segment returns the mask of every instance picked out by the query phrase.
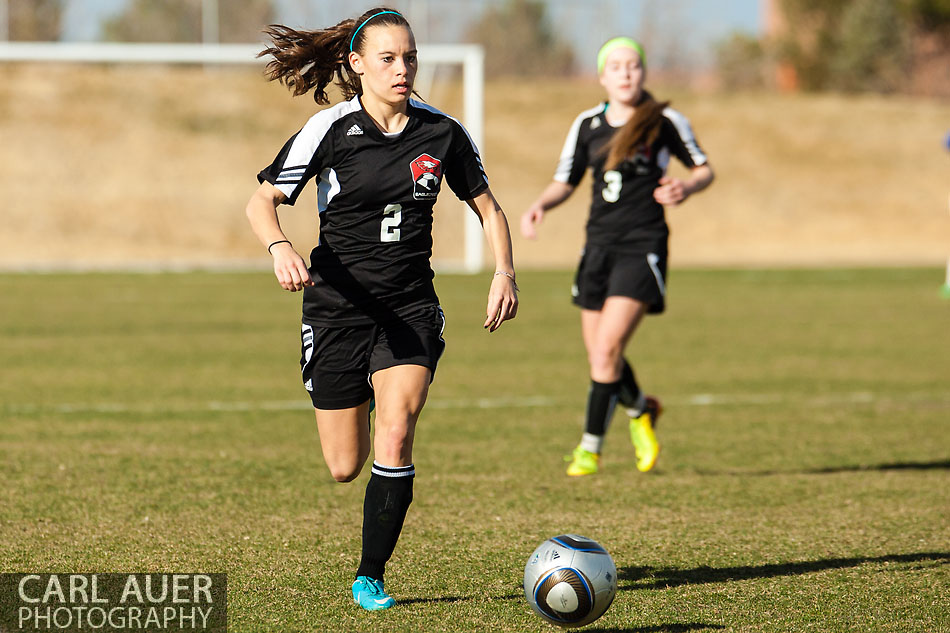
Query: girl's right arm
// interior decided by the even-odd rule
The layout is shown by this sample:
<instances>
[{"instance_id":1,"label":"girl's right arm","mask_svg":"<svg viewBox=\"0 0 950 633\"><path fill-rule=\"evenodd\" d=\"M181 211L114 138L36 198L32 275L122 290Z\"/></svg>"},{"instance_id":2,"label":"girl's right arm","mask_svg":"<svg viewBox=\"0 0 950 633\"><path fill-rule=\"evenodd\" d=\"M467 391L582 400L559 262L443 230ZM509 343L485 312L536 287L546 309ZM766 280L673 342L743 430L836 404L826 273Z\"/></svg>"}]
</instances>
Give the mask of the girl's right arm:
<instances>
[{"instance_id":1,"label":"girl's right arm","mask_svg":"<svg viewBox=\"0 0 950 633\"><path fill-rule=\"evenodd\" d=\"M537 238L536 226L542 222L545 212L556 207L568 199L575 189L572 185L555 180L546 187L538 198L521 217L520 226L522 235L529 239Z\"/></svg>"},{"instance_id":2,"label":"girl's right arm","mask_svg":"<svg viewBox=\"0 0 950 633\"><path fill-rule=\"evenodd\" d=\"M253 230L263 245L268 247L273 259L275 274L282 288L294 292L301 290L305 287L314 285L305 261L295 250L280 227L276 206L286 200L286 196L272 184L265 180L250 198L246 208L246 214Z\"/></svg>"}]
</instances>

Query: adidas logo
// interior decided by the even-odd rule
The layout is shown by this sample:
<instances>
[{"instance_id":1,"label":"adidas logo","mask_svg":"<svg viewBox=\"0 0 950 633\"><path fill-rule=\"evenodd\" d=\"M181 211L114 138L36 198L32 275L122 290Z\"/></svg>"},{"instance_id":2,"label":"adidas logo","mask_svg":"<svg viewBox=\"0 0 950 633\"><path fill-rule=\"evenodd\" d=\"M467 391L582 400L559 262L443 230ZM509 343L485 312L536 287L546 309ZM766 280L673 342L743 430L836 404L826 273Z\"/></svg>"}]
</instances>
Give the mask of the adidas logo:
<instances>
[{"instance_id":1,"label":"adidas logo","mask_svg":"<svg viewBox=\"0 0 950 633\"><path fill-rule=\"evenodd\" d=\"M358 124L355 124L349 128L345 136L363 135L363 131Z\"/></svg>"}]
</instances>

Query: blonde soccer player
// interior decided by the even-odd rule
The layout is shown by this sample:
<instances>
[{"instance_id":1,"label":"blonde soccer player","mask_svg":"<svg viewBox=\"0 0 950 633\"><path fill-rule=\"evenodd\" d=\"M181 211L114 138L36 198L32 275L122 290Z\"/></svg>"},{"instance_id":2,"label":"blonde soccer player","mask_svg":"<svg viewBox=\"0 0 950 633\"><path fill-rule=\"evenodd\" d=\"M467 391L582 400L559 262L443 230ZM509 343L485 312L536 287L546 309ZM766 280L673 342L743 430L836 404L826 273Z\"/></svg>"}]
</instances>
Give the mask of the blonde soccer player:
<instances>
[{"instance_id":1,"label":"blonde soccer player","mask_svg":"<svg viewBox=\"0 0 950 633\"><path fill-rule=\"evenodd\" d=\"M686 117L645 91L646 59L642 46L629 37L617 37L604 44L597 57L598 78L606 93L606 100L579 115L571 126L552 182L521 217L522 235L533 240L545 215L570 197L588 170L592 176L592 192L585 244L573 288L573 301L581 310L581 328L591 370L584 433L569 459L568 476L592 475L598 471L605 436L617 401L624 406L630 418L629 428L639 470L645 472L653 468L660 448L654 429L662 408L658 399L643 393L623 353L645 314L665 311L668 235L664 206L675 206L710 185L714 176L707 157L700 147ZM690 171L686 180L666 176L667 164L675 157Z\"/></svg>"}]
</instances>

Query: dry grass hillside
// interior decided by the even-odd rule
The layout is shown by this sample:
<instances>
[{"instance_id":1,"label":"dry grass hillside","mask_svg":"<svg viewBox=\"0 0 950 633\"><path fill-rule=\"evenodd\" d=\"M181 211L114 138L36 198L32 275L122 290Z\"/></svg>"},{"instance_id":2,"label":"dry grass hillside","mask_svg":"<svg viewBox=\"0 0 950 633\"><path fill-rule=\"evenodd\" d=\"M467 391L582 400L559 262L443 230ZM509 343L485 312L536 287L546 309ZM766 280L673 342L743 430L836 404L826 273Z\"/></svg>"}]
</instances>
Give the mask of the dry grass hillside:
<instances>
[{"instance_id":1,"label":"dry grass hillside","mask_svg":"<svg viewBox=\"0 0 950 633\"><path fill-rule=\"evenodd\" d=\"M263 81L258 70L109 66L0 65L0 185L8 201L1 206L0 265L6 269L140 265L242 264L266 261L243 216L244 204L256 185L255 175L316 108L309 98L291 99L283 88ZM668 99L689 118L718 175L712 189L669 211L674 263L681 265L942 265L950 253L950 155L940 144L950 125L950 103L891 97L783 96L764 94L689 94L653 86L656 95ZM485 160L495 193L508 212L515 233L520 214L549 180L565 134L575 115L601 99L597 82L579 80L493 83L488 88ZM527 242L515 234L516 262L523 267L573 267L582 242L588 190L586 181L568 203L547 217L539 242ZM435 257L448 262L461 251L460 219L466 211L446 196L438 208ZM316 239L315 201L312 190L282 215L286 228L303 251ZM460 117L460 97L452 86L438 86L425 96L432 104Z\"/></svg>"}]
</instances>

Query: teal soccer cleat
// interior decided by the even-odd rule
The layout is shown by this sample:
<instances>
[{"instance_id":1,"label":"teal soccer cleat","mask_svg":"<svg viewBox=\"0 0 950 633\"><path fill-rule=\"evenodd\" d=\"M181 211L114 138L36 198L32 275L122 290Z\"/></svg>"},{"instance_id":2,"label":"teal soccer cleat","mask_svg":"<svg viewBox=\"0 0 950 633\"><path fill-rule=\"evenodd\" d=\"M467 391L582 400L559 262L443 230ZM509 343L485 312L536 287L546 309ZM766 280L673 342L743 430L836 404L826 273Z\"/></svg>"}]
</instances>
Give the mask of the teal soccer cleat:
<instances>
[{"instance_id":1,"label":"teal soccer cleat","mask_svg":"<svg viewBox=\"0 0 950 633\"><path fill-rule=\"evenodd\" d=\"M352 592L354 601L364 609L371 611L387 609L395 605L395 600L384 591L383 581L374 579L366 576L358 576L352 586Z\"/></svg>"}]
</instances>

